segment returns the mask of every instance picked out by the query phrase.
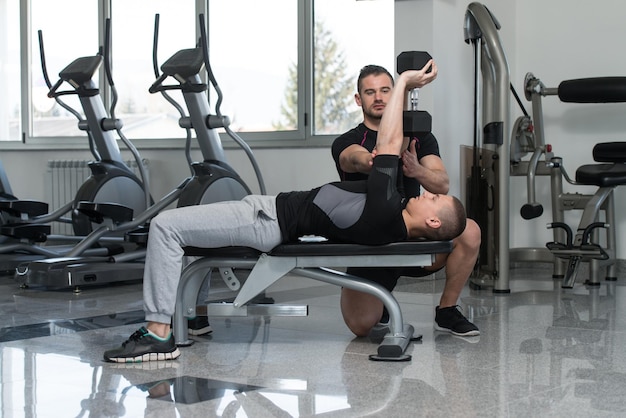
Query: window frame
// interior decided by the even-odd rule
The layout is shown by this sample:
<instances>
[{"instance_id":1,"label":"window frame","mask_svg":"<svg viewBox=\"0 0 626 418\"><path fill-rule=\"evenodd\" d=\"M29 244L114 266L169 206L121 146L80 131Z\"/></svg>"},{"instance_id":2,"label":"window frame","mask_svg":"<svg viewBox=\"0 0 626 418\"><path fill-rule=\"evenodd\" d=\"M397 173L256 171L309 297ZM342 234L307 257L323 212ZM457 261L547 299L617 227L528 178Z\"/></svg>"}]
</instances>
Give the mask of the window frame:
<instances>
[{"instance_id":1,"label":"window frame","mask_svg":"<svg viewBox=\"0 0 626 418\"><path fill-rule=\"evenodd\" d=\"M314 0L297 0L298 40L298 116L297 129L290 131L256 132L237 132L241 137L249 143L251 147L266 148L309 147L329 147L336 135L314 135L313 117L314 107L314 76L313 72L314 52ZM32 78L35 71L39 71L37 52L32 50L31 0L20 0L20 65L22 69L20 82L21 94L21 136L20 140L0 141L0 149L31 149L35 150L56 149L84 149L83 137L50 137L32 136L33 115L32 108ZM174 138L131 138L135 146L142 149L176 149L184 147L179 137ZM111 16L112 0L98 0L98 37L101 44L104 40L104 23L106 18ZM210 13L209 0L195 0L196 15L203 13L206 17ZM109 87L101 87L101 92L106 109L110 107L111 93ZM225 148L235 148L239 146L224 133L220 135ZM104 74L101 70L99 82L99 86L107 86ZM194 140L191 147L198 148ZM200 31L196 29L198 37Z\"/></svg>"}]
</instances>

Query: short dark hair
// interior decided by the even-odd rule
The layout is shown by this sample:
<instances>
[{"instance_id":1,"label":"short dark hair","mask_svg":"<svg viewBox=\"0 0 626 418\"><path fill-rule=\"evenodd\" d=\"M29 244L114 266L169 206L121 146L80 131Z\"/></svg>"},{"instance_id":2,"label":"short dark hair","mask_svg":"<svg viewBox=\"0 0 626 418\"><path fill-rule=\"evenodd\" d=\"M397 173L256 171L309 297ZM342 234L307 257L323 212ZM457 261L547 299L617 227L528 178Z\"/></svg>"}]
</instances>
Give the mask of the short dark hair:
<instances>
[{"instance_id":1,"label":"short dark hair","mask_svg":"<svg viewBox=\"0 0 626 418\"><path fill-rule=\"evenodd\" d=\"M433 240L450 240L459 236L464 230L466 226L466 222L467 218L464 206L458 198L452 196L452 205L440 209L437 214L441 221L441 227L434 229L428 229L425 233L425 238Z\"/></svg>"},{"instance_id":2,"label":"short dark hair","mask_svg":"<svg viewBox=\"0 0 626 418\"><path fill-rule=\"evenodd\" d=\"M377 75L386 74L390 79L393 86L394 80L392 75L390 74L388 70L381 66L377 65L365 65L360 71L357 82L357 92L360 93L361 91L361 87L362 79L368 76L373 75Z\"/></svg>"}]
</instances>

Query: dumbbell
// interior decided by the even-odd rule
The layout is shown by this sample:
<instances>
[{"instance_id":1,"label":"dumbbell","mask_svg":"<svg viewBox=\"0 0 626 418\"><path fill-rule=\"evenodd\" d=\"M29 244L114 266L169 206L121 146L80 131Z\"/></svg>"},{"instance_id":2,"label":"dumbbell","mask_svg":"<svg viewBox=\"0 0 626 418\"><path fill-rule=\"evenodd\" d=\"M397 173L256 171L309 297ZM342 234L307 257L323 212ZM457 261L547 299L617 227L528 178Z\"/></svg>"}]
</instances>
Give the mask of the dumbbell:
<instances>
[{"instance_id":1,"label":"dumbbell","mask_svg":"<svg viewBox=\"0 0 626 418\"><path fill-rule=\"evenodd\" d=\"M431 132L432 128L432 117L428 112L418 110L419 92L419 88L414 88L409 93L409 109L403 112L403 129L405 137L422 137ZM421 70L432 57L428 52L422 51L406 51L399 54L397 58L397 72L400 74L405 71L410 70ZM427 72L431 71L430 67Z\"/></svg>"}]
</instances>

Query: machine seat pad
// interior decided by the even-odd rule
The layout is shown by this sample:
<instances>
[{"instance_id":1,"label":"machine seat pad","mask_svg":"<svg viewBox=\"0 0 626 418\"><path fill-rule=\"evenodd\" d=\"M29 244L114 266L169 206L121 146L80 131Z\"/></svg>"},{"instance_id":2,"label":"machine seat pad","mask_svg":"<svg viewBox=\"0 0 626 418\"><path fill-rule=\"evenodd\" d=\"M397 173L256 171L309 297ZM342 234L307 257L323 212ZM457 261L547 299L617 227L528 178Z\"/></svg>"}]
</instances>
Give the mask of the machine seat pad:
<instances>
[{"instance_id":1,"label":"machine seat pad","mask_svg":"<svg viewBox=\"0 0 626 418\"><path fill-rule=\"evenodd\" d=\"M626 184L626 164L621 163L613 164L607 163L605 164L592 164L580 166L576 172L576 182L585 185L592 185L600 187L612 187Z\"/></svg>"},{"instance_id":2,"label":"machine seat pad","mask_svg":"<svg viewBox=\"0 0 626 418\"><path fill-rule=\"evenodd\" d=\"M619 163L626 163L626 142L607 142L596 144L593 149L593 157L594 161L598 162Z\"/></svg>"},{"instance_id":3,"label":"machine seat pad","mask_svg":"<svg viewBox=\"0 0 626 418\"><path fill-rule=\"evenodd\" d=\"M452 241L408 240L410 241L397 242L379 246L339 243L327 241L319 242L302 242L283 244L277 246L268 253L271 256L281 257L306 256L328 256L381 255L405 255L447 253L452 252ZM262 252L246 247L199 248L195 247L185 247L185 255L189 256L210 257L258 257Z\"/></svg>"},{"instance_id":4,"label":"machine seat pad","mask_svg":"<svg viewBox=\"0 0 626 418\"><path fill-rule=\"evenodd\" d=\"M48 203L38 201L30 200L10 200L6 201L0 201L0 210L8 213L13 216L19 216L24 213L31 217L37 216L44 215L48 213Z\"/></svg>"}]
</instances>

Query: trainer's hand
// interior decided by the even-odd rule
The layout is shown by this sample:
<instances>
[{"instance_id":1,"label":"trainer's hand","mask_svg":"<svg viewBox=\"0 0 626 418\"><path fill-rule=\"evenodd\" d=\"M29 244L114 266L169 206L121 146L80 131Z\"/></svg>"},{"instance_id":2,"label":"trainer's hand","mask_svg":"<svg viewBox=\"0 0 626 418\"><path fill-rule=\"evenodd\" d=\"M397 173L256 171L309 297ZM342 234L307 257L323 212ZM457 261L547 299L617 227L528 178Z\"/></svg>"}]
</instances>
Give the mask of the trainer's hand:
<instances>
[{"instance_id":1,"label":"trainer's hand","mask_svg":"<svg viewBox=\"0 0 626 418\"><path fill-rule=\"evenodd\" d=\"M401 155L403 167L403 174L407 177L412 178L416 178L420 164L417 157L416 146L416 140L411 140L407 149Z\"/></svg>"}]
</instances>

